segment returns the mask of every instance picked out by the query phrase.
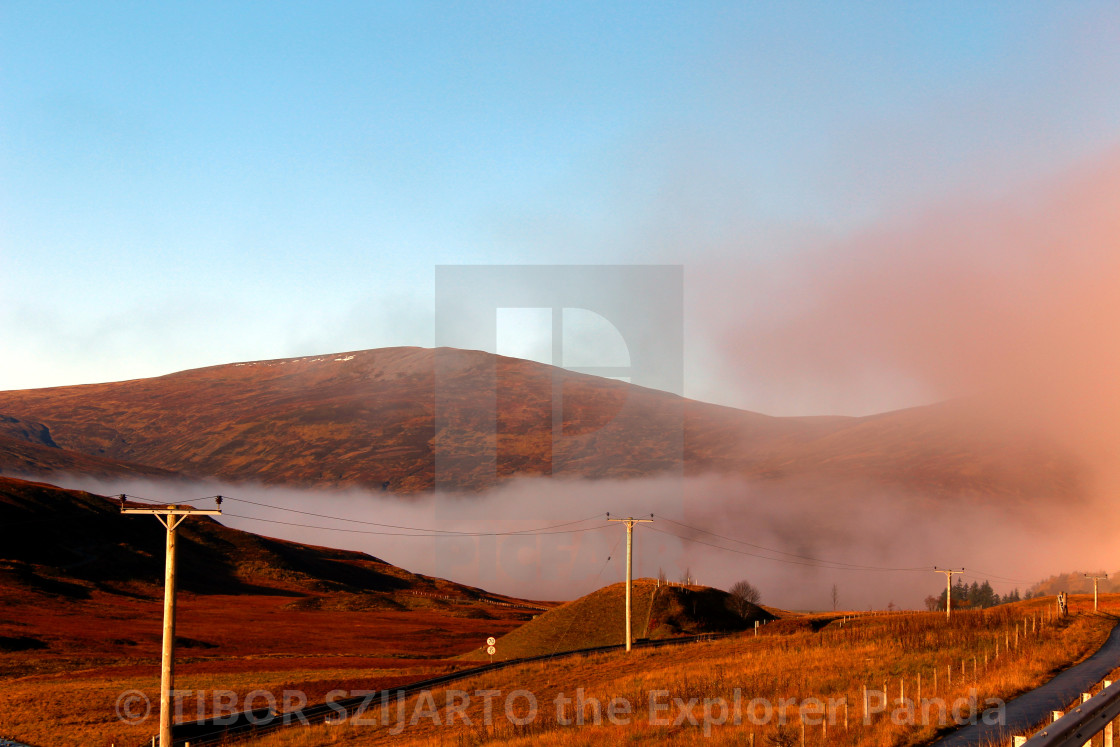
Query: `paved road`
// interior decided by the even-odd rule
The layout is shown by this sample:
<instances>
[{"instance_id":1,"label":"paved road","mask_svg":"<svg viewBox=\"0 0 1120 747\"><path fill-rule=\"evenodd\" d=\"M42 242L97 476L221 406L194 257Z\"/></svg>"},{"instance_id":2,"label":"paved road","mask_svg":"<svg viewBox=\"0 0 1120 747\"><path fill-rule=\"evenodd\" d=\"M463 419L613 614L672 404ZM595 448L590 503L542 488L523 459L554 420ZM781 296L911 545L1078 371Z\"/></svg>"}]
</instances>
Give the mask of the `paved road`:
<instances>
[{"instance_id":1,"label":"paved road","mask_svg":"<svg viewBox=\"0 0 1120 747\"><path fill-rule=\"evenodd\" d=\"M931 747L978 747L982 745L1007 743L1013 735L1027 735L1033 727L1045 720L1052 710L1063 710L1082 693L1104 678L1113 670L1120 666L1120 626L1116 626L1100 649L1085 661L1060 673L1047 683L1010 701L1006 706L1006 717L1003 725L976 724L963 727L934 743Z\"/></svg>"}]
</instances>

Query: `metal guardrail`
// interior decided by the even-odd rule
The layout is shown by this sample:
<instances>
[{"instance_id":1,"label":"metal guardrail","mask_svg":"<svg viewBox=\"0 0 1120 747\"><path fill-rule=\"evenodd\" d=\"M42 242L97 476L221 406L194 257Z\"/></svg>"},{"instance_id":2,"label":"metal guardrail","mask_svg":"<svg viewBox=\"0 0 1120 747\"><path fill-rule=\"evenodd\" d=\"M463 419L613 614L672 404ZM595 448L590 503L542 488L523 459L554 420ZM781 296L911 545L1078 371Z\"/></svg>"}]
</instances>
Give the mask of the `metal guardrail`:
<instances>
[{"instance_id":1,"label":"metal guardrail","mask_svg":"<svg viewBox=\"0 0 1120 747\"><path fill-rule=\"evenodd\" d=\"M1103 730L1115 719L1120 716L1120 682L1114 682L1099 693L1070 711L1052 724L1044 728L1026 741L1023 747L1084 747L1092 737Z\"/></svg>"}]
</instances>

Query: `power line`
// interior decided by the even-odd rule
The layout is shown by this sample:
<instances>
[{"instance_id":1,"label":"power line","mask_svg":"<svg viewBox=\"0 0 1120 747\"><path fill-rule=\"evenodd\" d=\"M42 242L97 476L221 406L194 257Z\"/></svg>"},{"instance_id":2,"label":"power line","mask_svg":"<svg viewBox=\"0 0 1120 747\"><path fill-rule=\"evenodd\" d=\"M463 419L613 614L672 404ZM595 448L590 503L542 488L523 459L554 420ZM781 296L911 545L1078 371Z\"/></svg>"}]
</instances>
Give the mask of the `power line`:
<instances>
[{"instance_id":1,"label":"power line","mask_svg":"<svg viewBox=\"0 0 1120 747\"><path fill-rule=\"evenodd\" d=\"M428 538L442 537L525 536L577 533L598 530L602 526L560 531L563 527L569 527L600 518L600 514L573 521L527 529L501 532L473 532L390 524L288 508L245 499L225 496L225 500L236 501L277 511L281 511L330 520L403 531L374 531L314 525L229 513L224 514L230 517L309 529L371 535ZM776 557L732 548L652 527L642 527L685 541L752 557L788 564L839 570L874 572L908 572L928 570L928 567L886 567L824 559L768 547L661 516L660 519L688 530L765 552L787 557ZM963 575L971 578L1027 584L1033 581L985 573L981 571L970 571ZM128 499L165 505L154 500L126 494ZM212 499L216 496L179 500L182 504Z\"/></svg>"},{"instance_id":2,"label":"power line","mask_svg":"<svg viewBox=\"0 0 1120 747\"><path fill-rule=\"evenodd\" d=\"M607 528L605 525L585 528L551 531L531 530L500 532L415 533L378 531L311 525L224 512L224 516L233 517L254 521L311 529L369 535L426 538L459 538L493 536L536 536L556 534L572 534L593 531L597 531ZM527 531L532 531L532 534L526 534Z\"/></svg>"},{"instance_id":3,"label":"power line","mask_svg":"<svg viewBox=\"0 0 1120 747\"><path fill-rule=\"evenodd\" d=\"M558 649L565 639L577 618L574 614L569 616L569 622L565 630L557 640L550 657L550 661L556 654ZM595 578L592 584L598 584L603 572L606 568L622 540L622 536L619 536Z\"/></svg>"},{"instance_id":4,"label":"power line","mask_svg":"<svg viewBox=\"0 0 1120 747\"><path fill-rule=\"evenodd\" d=\"M593 520L599 519L603 514L597 514L593 516L578 520L529 529L497 533L485 532L481 533L439 529L427 527L417 527L382 523L317 513L266 504L241 498L233 498L225 496L226 500L237 501L261 507L325 519L392 529L466 536L486 536L496 534L531 534L587 522ZM316 528L331 529L325 526Z\"/></svg>"},{"instance_id":5,"label":"power line","mask_svg":"<svg viewBox=\"0 0 1120 747\"><path fill-rule=\"evenodd\" d=\"M121 496L136 501L160 505L168 505L168 501L160 501L122 493ZM176 504L190 503L213 500L220 496L205 496L207 497L188 499L179 499L173 502Z\"/></svg>"},{"instance_id":6,"label":"power line","mask_svg":"<svg viewBox=\"0 0 1120 747\"><path fill-rule=\"evenodd\" d=\"M1006 577L975 570L970 570L965 573L966 576L973 578L986 580L993 579L1001 581L1016 583L1034 583L1034 581Z\"/></svg>"},{"instance_id":7,"label":"power line","mask_svg":"<svg viewBox=\"0 0 1120 747\"><path fill-rule=\"evenodd\" d=\"M282 507L244 499L226 497L233 500L265 508L332 520L406 531L396 532L368 531L306 524L228 513L227 516L295 527L360 534L429 538L458 536L463 537L504 536L578 533L592 531L600 527L591 527L574 530L558 531L562 528L579 524L599 518L597 515L569 522L523 530L512 530L505 532L472 532L380 523ZM842 570L872 572L911 572L928 570L928 567L887 567L830 560L785 551L760 545L690 525L662 516L661 519L686 529L766 552L787 556L791 560L735 549L666 531L649 527L643 527L678 539L757 558L796 565ZM1014 579L988 574L991 578L1020 583L1032 583L1026 580Z\"/></svg>"}]
</instances>

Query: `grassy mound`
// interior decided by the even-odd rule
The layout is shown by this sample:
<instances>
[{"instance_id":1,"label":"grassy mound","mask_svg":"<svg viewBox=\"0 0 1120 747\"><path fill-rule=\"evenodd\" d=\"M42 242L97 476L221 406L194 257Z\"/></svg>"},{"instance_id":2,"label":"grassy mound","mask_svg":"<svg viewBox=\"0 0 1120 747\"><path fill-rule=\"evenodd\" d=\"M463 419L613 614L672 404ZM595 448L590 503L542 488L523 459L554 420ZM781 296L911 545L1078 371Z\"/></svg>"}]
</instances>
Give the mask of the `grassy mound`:
<instances>
[{"instance_id":1,"label":"grassy mound","mask_svg":"<svg viewBox=\"0 0 1120 747\"><path fill-rule=\"evenodd\" d=\"M617 583L543 613L498 640L495 661L624 643L625 583ZM742 630L753 626L754 620L774 619L774 615L752 604L746 617L733 612L730 594L721 590L698 586L659 586L654 579L638 579L633 582L632 615L632 640L661 639L681 635ZM463 657L472 659L489 659L481 647Z\"/></svg>"}]
</instances>

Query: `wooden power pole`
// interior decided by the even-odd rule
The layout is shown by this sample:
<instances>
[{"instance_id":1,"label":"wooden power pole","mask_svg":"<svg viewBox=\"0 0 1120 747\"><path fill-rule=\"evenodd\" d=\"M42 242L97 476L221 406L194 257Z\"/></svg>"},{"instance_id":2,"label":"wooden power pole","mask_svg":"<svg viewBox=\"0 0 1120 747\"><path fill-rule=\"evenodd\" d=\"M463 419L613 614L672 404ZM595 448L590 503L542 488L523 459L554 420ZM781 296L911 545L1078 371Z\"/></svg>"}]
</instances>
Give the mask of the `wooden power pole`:
<instances>
[{"instance_id":1,"label":"wooden power pole","mask_svg":"<svg viewBox=\"0 0 1120 747\"><path fill-rule=\"evenodd\" d=\"M176 597L176 528L190 515L221 515L222 496L216 496L217 509L204 509L190 506L141 504L127 502L125 495L120 495L121 514L143 514L154 515L166 529L165 587L162 648L159 747L172 747L172 723L173 707L171 701L171 693L174 687L174 652Z\"/></svg>"},{"instance_id":2,"label":"wooden power pole","mask_svg":"<svg viewBox=\"0 0 1120 747\"><path fill-rule=\"evenodd\" d=\"M625 639L626 651L631 651L632 643L631 618L632 612L631 608L632 586L632 531L635 523L652 522L652 518L648 519L635 519L631 517L623 519L610 519L608 513L608 520L626 523L627 537L626 583L625 592Z\"/></svg>"},{"instance_id":3,"label":"wooden power pole","mask_svg":"<svg viewBox=\"0 0 1120 747\"><path fill-rule=\"evenodd\" d=\"M1093 581L1094 605L1094 612L1098 612L1098 581L1102 579L1107 579L1108 577L1107 573L1101 576L1091 576L1088 574L1084 574L1087 578L1091 578Z\"/></svg>"},{"instance_id":4,"label":"wooden power pole","mask_svg":"<svg viewBox=\"0 0 1120 747\"><path fill-rule=\"evenodd\" d=\"M947 581L946 604L946 611L947 619L951 619L951 575L963 573L965 569L963 567L958 571L943 569L938 569L936 566L933 571L945 574Z\"/></svg>"}]
</instances>

